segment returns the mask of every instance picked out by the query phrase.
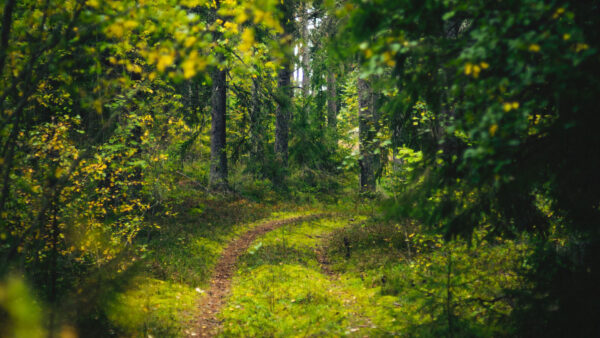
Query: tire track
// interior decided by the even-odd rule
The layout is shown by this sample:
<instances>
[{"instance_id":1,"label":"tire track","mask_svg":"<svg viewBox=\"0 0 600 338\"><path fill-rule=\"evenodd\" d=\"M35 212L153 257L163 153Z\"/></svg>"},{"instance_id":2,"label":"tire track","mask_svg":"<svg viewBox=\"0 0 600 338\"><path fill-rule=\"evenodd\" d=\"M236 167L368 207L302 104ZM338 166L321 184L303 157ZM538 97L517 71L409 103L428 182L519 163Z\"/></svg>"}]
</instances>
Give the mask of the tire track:
<instances>
[{"instance_id":1,"label":"tire track","mask_svg":"<svg viewBox=\"0 0 600 338\"><path fill-rule=\"evenodd\" d=\"M313 215L300 216L286 219L270 221L248 231L230 242L224 250L222 255L215 267L213 273L209 286L198 307L199 313L198 317L196 317L195 328L191 331L186 332L188 337L214 337L219 331L221 323L217 318L217 315L224 304L230 291L232 277L236 270L236 265L238 258L246 252L250 245L256 238L276 229L282 226L294 223L322 218L330 214L311 214Z\"/></svg>"}]
</instances>

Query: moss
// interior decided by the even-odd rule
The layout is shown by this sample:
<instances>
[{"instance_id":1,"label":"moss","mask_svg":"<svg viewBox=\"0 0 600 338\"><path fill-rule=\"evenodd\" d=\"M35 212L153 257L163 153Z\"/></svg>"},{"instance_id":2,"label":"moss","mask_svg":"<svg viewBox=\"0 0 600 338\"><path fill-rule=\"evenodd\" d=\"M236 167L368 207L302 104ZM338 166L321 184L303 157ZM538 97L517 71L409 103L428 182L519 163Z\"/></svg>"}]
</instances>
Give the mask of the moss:
<instances>
[{"instance_id":1,"label":"moss","mask_svg":"<svg viewBox=\"0 0 600 338\"><path fill-rule=\"evenodd\" d=\"M232 295L229 302L220 314L224 323L223 336L245 335L254 336L300 336L323 335L329 336L350 335L365 335L373 330L370 320L363 314L358 302L366 302L374 293L361 285L337 281L322 273L314 249L320 246L326 236L333 231L347 226L351 220L343 217L333 217L284 226L256 240L242 259L242 263L233 284Z\"/></svg>"},{"instance_id":2,"label":"moss","mask_svg":"<svg viewBox=\"0 0 600 338\"><path fill-rule=\"evenodd\" d=\"M133 281L128 291L116 295L105 310L107 316L115 330L127 336L179 336L184 335L183 330L197 310L195 307L200 295L195 288L204 289L208 283L213 269L226 245L234 238L268 221L290 218L320 212L312 207L299 207L272 205L267 209L264 205L243 201L222 202L223 206L208 200L201 202L209 213L192 217L187 212L177 217L168 221L164 221L159 230L151 234L147 247L148 255L145 260L146 272ZM282 211L286 207L290 207L291 211Z\"/></svg>"},{"instance_id":3,"label":"moss","mask_svg":"<svg viewBox=\"0 0 600 338\"><path fill-rule=\"evenodd\" d=\"M256 240L243 257L233 284L233 293L221 316L224 323L222 336L312 336L316 335L385 336L394 335L443 336L448 334L448 324L445 304L446 298L447 254L453 252L453 272L451 276L453 299L453 333L463 336L492 336L510 334L501 322L510 309L505 301L483 306L470 299L493 299L502 293L505 287L516 286L513 271L526 246L514 241L492 243L485 240L485 232L477 233L470 247L466 241L457 240L445 243L439 236L423 234L412 224L403 225L367 222L341 217L334 217L284 226ZM324 274L317 259L316 249L322 250L322 245L327 245L327 255L336 275L330 276ZM351 249L350 257L345 256L348 244Z\"/></svg>"},{"instance_id":4,"label":"moss","mask_svg":"<svg viewBox=\"0 0 600 338\"><path fill-rule=\"evenodd\" d=\"M190 320L195 310L198 292L186 285L149 278L137 278L130 290L116 297L115 301L109 305L108 315L109 319L128 335L150 335L163 337L168 336L182 336L184 328L184 324Z\"/></svg>"},{"instance_id":5,"label":"moss","mask_svg":"<svg viewBox=\"0 0 600 338\"><path fill-rule=\"evenodd\" d=\"M351 304L349 294L325 276L317 271L300 265L280 264L282 265L263 265L236 279L231 300L220 314L224 324L223 336L237 336L241 335L256 336L308 336L319 335L336 336L359 331L360 320Z\"/></svg>"}]
</instances>

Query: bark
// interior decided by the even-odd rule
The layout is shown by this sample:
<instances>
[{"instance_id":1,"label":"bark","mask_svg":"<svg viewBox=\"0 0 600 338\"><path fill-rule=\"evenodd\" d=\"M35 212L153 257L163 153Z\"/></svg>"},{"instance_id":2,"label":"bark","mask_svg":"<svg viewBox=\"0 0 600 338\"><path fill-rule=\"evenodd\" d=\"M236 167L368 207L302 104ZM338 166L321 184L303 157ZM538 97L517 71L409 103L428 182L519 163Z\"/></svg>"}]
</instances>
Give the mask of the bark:
<instances>
[{"instance_id":1,"label":"bark","mask_svg":"<svg viewBox=\"0 0 600 338\"><path fill-rule=\"evenodd\" d=\"M209 178L209 185L214 188L224 188L227 184L227 164L226 141L226 92L227 88L226 77L226 70L214 69L212 77L212 81L211 114L211 158Z\"/></svg>"},{"instance_id":2,"label":"bark","mask_svg":"<svg viewBox=\"0 0 600 338\"><path fill-rule=\"evenodd\" d=\"M12 16L15 4L15 0L7 0L3 12L2 26L2 30L0 34L0 74L3 73L7 50L9 37L12 26L13 17Z\"/></svg>"},{"instance_id":3,"label":"bark","mask_svg":"<svg viewBox=\"0 0 600 338\"><path fill-rule=\"evenodd\" d=\"M276 112L275 148L275 152L279 161L280 161L283 166L287 166L288 154L289 126L289 121L291 117L291 100L292 96L291 83L291 70L289 61L285 61L284 64L278 73L278 85L279 91L278 100L278 104Z\"/></svg>"},{"instance_id":4,"label":"bark","mask_svg":"<svg viewBox=\"0 0 600 338\"><path fill-rule=\"evenodd\" d=\"M227 164L226 141L226 93L227 89L226 70L217 66L212 70L212 86L211 109L211 156L209 178L209 186L214 189L224 189L227 185ZM214 20L216 20L216 11L219 6L219 0L215 2ZM215 32L212 37L216 42L220 37L220 33ZM224 57L220 52L217 56L221 64L224 60Z\"/></svg>"},{"instance_id":5,"label":"bark","mask_svg":"<svg viewBox=\"0 0 600 338\"><path fill-rule=\"evenodd\" d=\"M337 117L339 109L339 102L338 104L339 97L337 93L337 83L336 74L334 66L330 64L327 71L327 125L331 130L335 131L337 127ZM329 15L326 20L325 27L326 31L325 33L331 42L333 40L336 30L336 22L334 16ZM333 60L334 59L332 55L328 57Z\"/></svg>"},{"instance_id":6,"label":"bark","mask_svg":"<svg viewBox=\"0 0 600 338\"><path fill-rule=\"evenodd\" d=\"M283 46L284 52L284 59L278 72L278 88L276 118L275 143L274 148L277 160L283 167L287 167L288 155L289 125L289 121L291 117L291 103L293 92L291 86L291 73L292 75L291 65L292 53L291 36L293 32L293 10L292 1L286 0L281 2L279 7L283 14L282 22L284 30L283 34L279 34L279 39L285 41Z\"/></svg>"},{"instance_id":7,"label":"bark","mask_svg":"<svg viewBox=\"0 0 600 338\"><path fill-rule=\"evenodd\" d=\"M336 79L335 74L332 70L328 70L327 79L327 106L328 114L327 119L328 127L333 130L336 130L337 126L337 103L338 97L337 99Z\"/></svg>"},{"instance_id":8,"label":"bark","mask_svg":"<svg viewBox=\"0 0 600 338\"><path fill-rule=\"evenodd\" d=\"M301 28L302 50L301 48L302 66L303 73L302 80L302 89L303 97L306 98L310 95L310 49L309 44L310 40L308 27L309 21L308 5L303 2L301 12Z\"/></svg>"},{"instance_id":9,"label":"bark","mask_svg":"<svg viewBox=\"0 0 600 338\"><path fill-rule=\"evenodd\" d=\"M368 80L359 78L357 86L359 101L359 110L358 114L359 126L359 148L360 156L359 160L360 174L360 189L364 192L374 192L376 187L375 173L376 171L376 160L374 138L376 134L376 118L374 104L373 92Z\"/></svg>"},{"instance_id":10,"label":"bark","mask_svg":"<svg viewBox=\"0 0 600 338\"><path fill-rule=\"evenodd\" d=\"M263 157L262 146L262 142L263 138L261 134L262 130L261 125L262 118L261 117L261 112L259 90L259 85L257 80L253 78L252 97L252 105L250 111L250 154L251 158L254 163L262 163Z\"/></svg>"}]
</instances>

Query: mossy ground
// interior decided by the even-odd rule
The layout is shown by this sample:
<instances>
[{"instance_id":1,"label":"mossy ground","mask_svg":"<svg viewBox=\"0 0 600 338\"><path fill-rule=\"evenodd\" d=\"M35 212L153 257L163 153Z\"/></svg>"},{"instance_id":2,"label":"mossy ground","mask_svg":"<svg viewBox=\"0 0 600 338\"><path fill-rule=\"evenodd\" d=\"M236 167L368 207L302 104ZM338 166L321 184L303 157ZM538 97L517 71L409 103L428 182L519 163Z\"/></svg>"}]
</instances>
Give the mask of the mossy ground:
<instances>
[{"instance_id":1,"label":"mossy ground","mask_svg":"<svg viewBox=\"0 0 600 338\"><path fill-rule=\"evenodd\" d=\"M189 201L188 205L182 206L178 215L170 219L160 221L160 228L148 233L144 243L147 247L146 256L140 261L144 272L128 282L129 286L115 297L106 307L107 316L116 333L131 336L146 336L150 335L155 337L184 336L197 311L197 301L206 287L215 264L229 241L250 229L270 220L285 219L320 212L322 208L318 205L301 206L290 204L263 204L237 198L229 200L218 199Z\"/></svg>"},{"instance_id":2,"label":"mossy ground","mask_svg":"<svg viewBox=\"0 0 600 338\"><path fill-rule=\"evenodd\" d=\"M108 306L108 317L119 333L134 336L185 336L196 313L198 301L224 248L233 238L267 221L325 212L332 216L285 225L256 239L239 259L237 272L233 280L230 298L218 314L223 323L221 336L381 336L396 335L443 336L449 333L464 336L489 336L508 335L511 331L504 321L512 309L504 297L504 290L523 286L515 271L528 249L525 240L500 240L492 238L484 230L475 234L472 242L457 239L447 242L438 236L426 234L417 224L409 222L401 224L375 220L370 204L309 205L300 207L292 204L267 205L240 200L198 202L148 235L144 274L132 280L128 290L120 294ZM452 273L447 274L449 261ZM448 303L451 311L448 317Z\"/></svg>"},{"instance_id":3,"label":"mossy ground","mask_svg":"<svg viewBox=\"0 0 600 338\"><path fill-rule=\"evenodd\" d=\"M511 310L510 304L501 300L482 305L479 300L501 298L504 290L522 282L514 274L517 262L524 256L528 246L518 241L493 242L485 239L485 233L476 234L474 243L460 240L445 242L440 237L421 233L416 225L408 223L403 225L369 221L362 217L348 215L284 226L256 240L245 255L241 257L239 270L234 280L230 300L221 313L223 324L222 336L387 336L392 335L443 336L450 333L467 336L492 336L509 334L510 327L503 327L503 321ZM327 254L330 264L327 269L321 268L318 257ZM447 265L449 255L452 259L451 272L448 280ZM452 307L450 321L446 312L448 303Z\"/></svg>"},{"instance_id":4,"label":"mossy ground","mask_svg":"<svg viewBox=\"0 0 600 338\"><path fill-rule=\"evenodd\" d=\"M356 289L350 284L323 273L317 258L321 243L330 232L347 226L351 222L349 217L336 216L282 227L257 240L240 261L240 268L235 279L230 301L222 311L221 316L224 322L222 335L227 336L245 335L250 336L293 336L361 334L367 332L373 328L369 319L363 315L359 302L361 297L368 296L368 291L363 288Z\"/></svg>"}]
</instances>

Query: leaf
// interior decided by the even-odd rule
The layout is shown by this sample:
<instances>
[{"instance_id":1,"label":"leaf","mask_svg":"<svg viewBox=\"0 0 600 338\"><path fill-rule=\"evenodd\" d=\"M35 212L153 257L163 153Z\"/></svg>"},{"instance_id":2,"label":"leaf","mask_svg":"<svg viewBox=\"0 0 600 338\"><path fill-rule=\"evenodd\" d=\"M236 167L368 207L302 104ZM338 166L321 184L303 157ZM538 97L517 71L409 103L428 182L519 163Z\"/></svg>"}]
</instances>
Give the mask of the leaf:
<instances>
[{"instance_id":1,"label":"leaf","mask_svg":"<svg viewBox=\"0 0 600 338\"><path fill-rule=\"evenodd\" d=\"M442 17L443 20L446 21L450 19L456 15L455 11L452 11L445 13Z\"/></svg>"}]
</instances>

